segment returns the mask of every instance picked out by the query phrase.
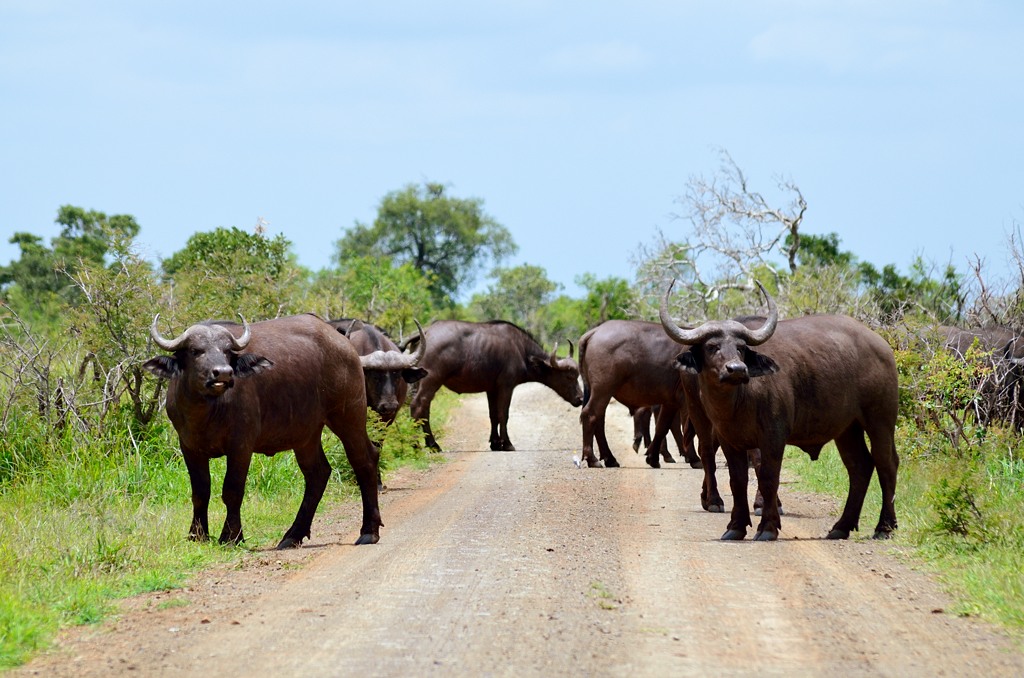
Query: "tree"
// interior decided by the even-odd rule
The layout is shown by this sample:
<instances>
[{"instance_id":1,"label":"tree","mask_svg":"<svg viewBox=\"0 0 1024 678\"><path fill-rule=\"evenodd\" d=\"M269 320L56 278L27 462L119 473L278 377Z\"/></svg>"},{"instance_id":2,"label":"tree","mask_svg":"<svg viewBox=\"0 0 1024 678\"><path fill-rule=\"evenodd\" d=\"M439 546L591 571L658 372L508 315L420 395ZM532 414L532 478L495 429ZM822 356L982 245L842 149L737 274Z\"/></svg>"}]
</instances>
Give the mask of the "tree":
<instances>
[{"instance_id":1,"label":"tree","mask_svg":"<svg viewBox=\"0 0 1024 678\"><path fill-rule=\"evenodd\" d=\"M604 279L599 279L591 273L586 273L576 278L576 283L586 289L586 295L583 301L584 320L588 328L610 319L627 319L631 318L630 311L635 305L634 293L629 284L625 279L612 276Z\"/></svg>"},{"instance_id":2,"label":"tree","mask_svg":"<svg viewBox=\"0 0 1024 678\"><path fill-rule=\"evenodd\" d=\"M472 282L480 268L489 262L499 263L518 250L508 230L483 211L482 201L475 198L461 199L448 196L444 184L425 183L421 186L410 184L401 190L388 193L381 201L376 219L372 225L357 223L337 243L336 261L343 266L346 260L361 257L389 257L395 265L408 263L430 278L435 304L451 308L459 291Z\"/></svg>"},{"instance_id":3,"label":"tree","mask_svg":"<svg viewBox=\"0 0 1024 678\"><path fill-rule=\"evenodd\" d=\"M417 320L424 324L433 316L433 311L429 277L408 263L395 267L389 258L358 257L347 260L341 270L321 272L313 287L313 297L323 300L323 315L330 318L353 317L372 323L382 328L399 342L407 332L416 330L413 321Z\"/></svg>"},{"instance_id":4,"label":"tree","mask_svg":"<svg viewBox=\"0 0 1024 678\"><path fill-rule=\"evenodd\" d=\"M115 242L130 240L136 236L140 229L133 216L127 215L108 216L102 212L65 205L59 208L55 223L62 225L61 233L51 240L51 247L46 246L41 237L25 232L16 232L8 242L19 246L20 257L7 266L0 266L0 295L26 321L51 322L65 305L75 305L83 301L80 291L70 278L84 266L105 264Z\"/></svg>"},{"instance_id":5,"label":"tree","mask_svg":"<svg viewBox=\"0 0 1024 678\"><path fill-rule=\"evenodd\" d=\"M305 274L296 263L289 241L282 235L267 237L261 220L252 234L236 228L218 228L208 232L199 232L190 237L184 248L162 262L164 277L172 283L173 293L171 308L180 312L184 323L211 318L233 319L238 312L250 319L264 319L302 310L292 307Z\"/></svg>"},{"instance_id":6,"label":"tree","mask_svg":"<svg viewBox=\"0 0 1024 678\"><path fill-rule=\"evenodd\" d=\"M673 243L663 236L652 252L642 247L639 253L638 286L641 293L640 310L656 308L670 277L680 279L684 284L677 288L685 291L681 304L692 313L707 313L710 304L719 304L726 290L754 291L754 278L768 274L777 282L782 269L774 258L782 244L786 247L784 255L790 271L796 270L801 235L799 230L807 209L807 203L797 185L790 180L776 179L779 192L789 196L789 203L782 207L775 206L759 192L752 190L745 175L726 151L720 150L722 164L717 174L709 179L699 175L688 180L686 196L676 200L686 206L686 213L674 216L691 224L689 236Z\"/></svg>"},{"instance_id":7,"label":"tree","mask_svg":"<svg viewBox=\"0 0 1024 678\"><path fill-rule=\"evenodd\" d=\"M541 312L545 305L551 301L552 294L560 289L561 285L548 279L545 269L534 265L525 264L512 268L497 268L490 274L494 281L483 294L474 295L469 305L480 320L502 319L517 323L532 333L541 334Z\"/></svg>"}]
</instances>

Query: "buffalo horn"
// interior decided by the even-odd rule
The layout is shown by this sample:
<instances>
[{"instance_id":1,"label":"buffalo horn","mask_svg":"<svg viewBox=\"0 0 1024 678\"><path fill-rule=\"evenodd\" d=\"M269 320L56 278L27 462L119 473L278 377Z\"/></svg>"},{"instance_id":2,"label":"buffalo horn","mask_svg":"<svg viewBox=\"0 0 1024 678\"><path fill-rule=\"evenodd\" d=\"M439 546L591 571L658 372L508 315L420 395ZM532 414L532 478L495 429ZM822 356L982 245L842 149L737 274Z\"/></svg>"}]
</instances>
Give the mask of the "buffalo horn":
<instances>
[{"instance_id":1,"label":"buffalo horn","mask_svg":"<svg viewBox=\"0 0 1024 678\"><path fill-rule=\"evenodd\" d=\"M184 332L174 339L170 340L162 336L157 329L158 325L159 312L154 318L153 322L150 328L150 334L156 344L162 349L169 352L175 352L184 344L188 337L191 328L186 329Z\"/></svg>"},{"instance_id":2,"label":"buffalo horn","mask_svg":"<svg viewBox=\"0 0 1024 678\"><path fill-rule=\"evenodd\" d=\"M243 333L239 338L235 339L232 333L232 349L238 351L243 350L248 344L251 338L251 333L249 325L243 316L239 314L240 319L242 320L243 328Z\"/></svg>"},{"instance_id":3,"label":"buffalo horn","mask_svg":"<svg viewBox=\"0 0 1024 678\"><path fill-rule=\"evenodd\" d=\"M574 352L574 346L572 341L571 340L567 340L569 344L569 352L568 356L570 359L573 358Z\"/></svg>"},{"instance_id":4,"label":"buffalo horn","mask_svg":"<svg viewBox=\"0 0 1024 678\"><path fill-rule=\"evenodd\" d=\"M409 367L417 367L425 355L426 338L422 328L418 320L414 319L414 320L419 332L419 339L416 351L410 364Z\"/></svg>"},{"instance_id":5,"label":"buffalo horn","mask_svg":"<svg viewBox=\"0 0 1024 678\"><path fill-rule=\"evenodd\" d=\"M556 341L552 352L549 359L549 364L553 367L557 368L557 354L558 342Z\"/></svg>"},{"instance_id":6,"label":"buffalo horn","mask_svg":"<svg viewBox=\"0 0 1024 678\"><path fill-rule=\"evenodd\" d=\"M668 335L676 342L686 345L696 345L704 341L712 329L707 323L692 329L684 329L673 321L668 311L668 299L676 281L673 278L661 302L659 313L662 325Z\"/></svg>"},{"instance_id":7,"label":"buffalo horn","mask_svg":"<svg viewBox=\"0 0 1024 678\"><path fill-rule=\"evenodd\" d=\"M778 313L777 306L764 287L759 281L755 281L765 298L769 308L769 314L767 319L763 326L756 330L751 330L745 333L745 340L748 345L753 346L762 344L768 340L773 334L776 328L778 321Z\"/></svg>"}]
</instances>

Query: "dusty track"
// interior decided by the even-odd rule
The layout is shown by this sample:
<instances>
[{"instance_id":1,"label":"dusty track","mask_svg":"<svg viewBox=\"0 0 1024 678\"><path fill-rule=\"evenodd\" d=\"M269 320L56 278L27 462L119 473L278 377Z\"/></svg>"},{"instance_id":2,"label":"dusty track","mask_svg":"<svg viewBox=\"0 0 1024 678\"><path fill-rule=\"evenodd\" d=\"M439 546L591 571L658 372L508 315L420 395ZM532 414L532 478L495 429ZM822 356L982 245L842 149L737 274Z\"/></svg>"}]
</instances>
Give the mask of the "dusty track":
<instances>
[{"instance_id":1,"label":"dusty track","mask_svg":"<svg viewBox=\"0 0 1024 678\"><path fill-rule=\"evenodd\" d=\"M1024 675L1022 650L984 624L944 613L950 603L933 583L892 554L897 545L858 538L839 543L821 540L838 513L832 501L781 489L787 511L778 543L720 543L727 518L699 509L700 471L679 464L652 471L628 448L630 419L619 405L609 412L609 439L624 469L575 469L570 457L581 446L578 413L541 386L518 388L512 407L511 434L518 452L487 452L486 400L481 396L466 398L442 440L450 462L422 473L405 472L390 479L382 506L385 528L377 546L351 547L358 530L357 509L351 506L318 516L305 549L258 553L242 569L202 573L187 589L128 600L121 618L98 629L79 629L65 635L57 651L14 673L54 676L405 676L560 675L629 676L709 675L852 676ZM167 600L186 600L189 604L161 609ZM878 517L865 515L861 523L870 528Z\"/></svg>"}]
</instances>

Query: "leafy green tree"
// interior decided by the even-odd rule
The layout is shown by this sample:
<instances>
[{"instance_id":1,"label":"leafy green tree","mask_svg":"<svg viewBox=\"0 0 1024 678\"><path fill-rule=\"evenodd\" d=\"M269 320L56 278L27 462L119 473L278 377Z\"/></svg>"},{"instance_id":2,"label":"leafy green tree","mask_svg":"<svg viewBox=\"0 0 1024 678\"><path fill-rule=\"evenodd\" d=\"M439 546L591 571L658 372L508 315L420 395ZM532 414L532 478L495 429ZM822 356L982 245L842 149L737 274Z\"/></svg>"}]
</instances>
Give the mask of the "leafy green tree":
<instances>
[{"instance_id":1,"label":"leafy green tree","mask_svg":"<svg viewBox=\"0 0 1024 678\"><path fill-rule=\"evenodd\" d=\"M248 319L265 319L305 310L294 307L305 280L305 273L297 264L291 250L291 243L282 234L268 238L259 226L253 234L234 227L226 228L221 227L208 232L199 232L190 237L184 248L161 262L165 277L172 287L171 310L176 312L182 323L188 323L210 318L232 318L240 312Z\"/></svg>"},{"instance_id":2,"label":"leafy green tree","mask_svg":"<svg viewBox=\"0 0 1024 678\"><path fill-rule=\"evenodd\" d=\"M483 211L483 202L478 198L461 199L448 196L444 184L426 183L421 186L410 184L401 190L388 193L381 201L376 219L372 225L357 223L337 243L336 261L343 265L347 260L362 257L389 257L396 266L407 263L429 277L435 302L440 307L453 306L459 291L472 282L480 268L490 262L498 263L516 252L517 248L508 230Z\"/></svg>"},{"instance_id":3,"label":"leafy green tree","mask_svg":"<svg viewBox=\"0 0 1024 678\"><path fill-rule=\"evenodd\" d=\"M578 340L589 327L586 319L585 304L585 299L578 299L562 294L557 297L547 304L543 310L542 319L542 326L539 336L547 346L559 341L560 346L566 346L568 340L578 345Z\"/></svg>"},{"instance_id":4,"label":"leafy green tree","mask_svg":"<svg viewBox=\"0 0 1024 678\"><path fill-rule=\"evenodd\" d=\"M851 252L839 250L840 240L837 233L833 232L823 236L819 236L808 234L800 234L795 256L799 266L819 267L832 265L849 266L855 262L855 257ZM792 234L786 236L786 250L792 248L793 240Z\"/></svg>"},{"instance_id":5,"label":"leafy green tree","mask_svg":"<svg viewBox=\"0 0 1024 678\"><path fill-rule=\"evenodd\" d=\"M347 260L341 269L322 273L314 286L316 297L324 300L325 317L353 317L378 325L396 339L401 339L407 333L415 330L414 319L425 325L433 315L432 298L430 291L430 277L407 263L395 267L388 258L360 257Z\"/></svg>"},{"instance_id":6,"label":"leafy green tree","mask_svg":"<svg viewBox=\"0 0 1024 678\"><path fill-rule=\"evenodd\" d=\"M494 281L483 294L475 294L469 305L479 320L502 319L516 323L534 334L538 334L541 328L541 310L551 300L552 294L560 289L561 285L550 280L542 267L526 264L510 268L497 268L490 274Z\"/></svg>"},{"instance_id":7,"label":"leafy green tree","mask_svg":"<svg viewBox=\"0 0 1024 678\"><path fill-rule=\"evenodd\" d=\"M584 320L588 327L596 325L609 319L627 319L631 317L629 310L635 306L635 295L627 280L613 276L603 279L599 279L591 273L586 273L576 278L576 283L586 290L586 295L583 301Z\"/></svg>"},{"instance_id":8,"label":"leafy green tree","mask_svg":"<svg viewBox=\"0 0 1024 678\"><path fill-rule=\"evenodd\" d=\"M55 222L62 226L60 234L52 239L50 248L46 246L41 237L25 232L16 232L8 242L19 246L20 257L8 265L0 267L0 297L28 324L42 323L53 325L65 305L82 303L80 290L69 277L85 265L104 265L114 242L135 237L140 229L133 216L125 215L108 216L102 212L66 205L60 207Z\"/></svg>"},{"instance_id":9,"label":"leafy green tree","mask_svg":"<svg viewBox=\"0 0 1024 678\"><path fill-rule=\"evenodd\" d=\"M934 275L922 258L917 257L912 264L909 275L900 274L895 265L889 264L879 271L869 263L863 262L859 264L860 277L888 320L893 321L913 312L923 313L944 322L956 322L961 318L966 300L961 277L952 265L947 265L938 277Z\"/></svg>"}]
</instances>

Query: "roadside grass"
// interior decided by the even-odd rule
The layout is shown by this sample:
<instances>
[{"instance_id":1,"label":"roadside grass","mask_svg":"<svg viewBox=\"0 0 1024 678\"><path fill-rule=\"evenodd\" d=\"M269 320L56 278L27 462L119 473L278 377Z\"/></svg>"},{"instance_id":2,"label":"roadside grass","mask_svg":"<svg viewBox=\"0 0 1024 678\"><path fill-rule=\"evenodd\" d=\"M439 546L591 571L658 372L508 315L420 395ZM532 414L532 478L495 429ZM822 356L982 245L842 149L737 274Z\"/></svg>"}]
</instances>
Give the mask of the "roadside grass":
<instances>
[{"instance_id":1,"label":"roadside grass","mask_svg":"<svg viewBox=\"0 0 1024 678\"><path fill-rule=\"evenodd\" d=\"M903 429L897 431L897 447L901 457L896 503L899 526L893 543L910 547L909 552L937 576L957 602L950 613L977 616L996 623L1019 638L1024 638L1024 497L1024 469L1020 436L996 428L975 439L967 449L951 450L940 439L924 440ZM844 500L848 489L847 474L834 445L827 446L816 463L796 447L787 449L784 467L798 478L796 489L827 493ZM859 538L870 538L880 510L880 494L876 476L872 481L862 514Z\"/></svg>"},{"instance_id":2,"label":"roadside grass","mask_svg":"<svg viewBox=\"0 0 1024 678\"><path fill-rule=\"evenodd\" d=\"M62 627L101 622L116 610L117 600L144 592L179 589L194 572L215 564L239 562L250 550L275 545L293 519L302 491L302 477L291 453L254 457L247 480L243 516L246 541L241 547L222 547L215 543L225 514L219 497L225 466L223 458L211 462L212 493L210 507L211 542L199 545L186 539L191 518L190 485L172 426L164 418L140 437L126 426L96 439L71 435L50 442L30 431L0 442L0 468L10 472L0 475L0 670L24 664L34 654L49 647ZM376 434L382 445L382 473L407 465L422 467L441 457L427 454L422 447L422 435L405 411L393 427ZM339 481L330 483L317 515L359 495L338 438L325 430L324 445ZM458 396L448 393L436 398L433 409L435 430L440 430Z\"/></svg>"}]
</instances>

